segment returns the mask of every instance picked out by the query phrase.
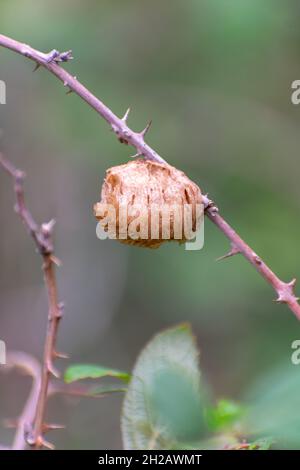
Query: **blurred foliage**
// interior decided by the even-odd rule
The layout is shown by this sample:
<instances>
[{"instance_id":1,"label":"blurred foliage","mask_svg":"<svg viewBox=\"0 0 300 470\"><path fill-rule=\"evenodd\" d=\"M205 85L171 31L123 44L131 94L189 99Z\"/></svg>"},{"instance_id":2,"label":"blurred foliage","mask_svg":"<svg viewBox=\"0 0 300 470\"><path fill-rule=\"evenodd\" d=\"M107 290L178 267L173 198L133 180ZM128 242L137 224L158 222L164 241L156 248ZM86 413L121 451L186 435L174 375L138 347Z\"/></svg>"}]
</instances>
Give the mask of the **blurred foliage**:
<instances>
[{"instance_id":1,"label":"blurred foliage","mask_svg":"<svg viewBox=\"0 0 300 470\"><path fill-rule=\"evenodd\" d=\"M231 400L221 399L213 407L211 393L200 374L198 359L198 350L189 325L181 324L156 335L146 346L139 355L131 377L127 374L93 365L74 365L68 368L65 374L66 383L89 378L97 379L109 376L130 382L125 397L121 419L122 432L125 449L221 449L244 450L267 450L276 444L278 448L297 448L300 441L299 415L295 412L299 405L299 376L285 367L279 369L260 380L255 384L245 400L248 406L243 406ZM91 395L113 393L122 389L97 386ZM284 399L288 399L292 405L288 413L284 407L274 418L274 411L277 411Z\"/></svg>"},{"instance_id":2,"label":"blurred foliage","mask_svg":"<svg viewBox=\"0 0 300 470\"><path fill-rule=\"evenodd\" d=\"M180 325L155 336L141 353L134 368L124 404L122 416L122 430L125 449L170 449L179 448L190 443L199 441L207 432L207 425L205 417L205 410L207 398L205 388L200 377L198 366L198 352L188 325Z\"/></svg>"},{"instance_id":3,"label":"blurred foliage","mask_svg":"<svg viewBox=\"0 0 300 470\"><path fill-rule=\"evenodd\" d=\"M117 378L126 382L130 381L130 376L128 373L99 366L95 365L85 364L77 364L69 367L66 371L64 377L66 383L72 383L72 382L89 378L93 379L107 377L112 377Z\"/></svg>"},{"instance_id":4,"label":"blurred foliage","mask_svg":"<svg viewBox=\"0 0 300 470\"><path fill-rule=\"evenodd\" d=\"M208 409L207 416L208 421L210 428L214 430L214 431L223 430L235 424L239 420L240 420L245 413L245 411L241 405L233 401L225 399L220 399L217 403L215 407Z\"/></svg>"},{"instance_id":5,"label":"blurred foliage","mask_svg":"<svg viewBox=\"0 0 300 470\"><path fill-rule=\"evenodd\" d=\"M249 412L244 425L254 434L260 436L272 436L277 448L294 449L300 449L300 419L298 410L300 405L300 374L296 367L292 363L288 364L284 363L269 372L256 381L248 391L246 396L246 400L249 404Z\"/></svg>"},{"instance_id":6,"label":"blurred foliage","mask_svg":"<svg viewBox=\"0 0 300 470\"><path fill-rule=\"evenodd\" d=\"M284 280L299 277L300 199L299 173L300 109L290 102L291 82L300 78L300 9L297 0L191 0L187 1L93 0L84 3L77 0L32 1L0 0L0 31L44 51L73 49L74 62L64 65L120 116L131 106L130 126L140 131L149 119L154 118L148 142L171 163L185 171L215 201L226 218ZM217 264L213 261L228 250L227 240L207 221L205 228L205 247L200 252L189 252L170 243L154 252L96 240L92 206L98 200L102 180L107 167L127 161L133 150L120 145L105 123L83 102L73 94L66 96L64 87L43 69L31 74L34 64L8 51L0 50L0 79L7 83L7 104L0 107L1 147L8 157L27 172L26 188L29 206L40 221L56 218L56 252L64 263L58 274L61 299L66 301L66 314L58 340L65 351L72 353L72 362L107 364L129 370L146 340L156 331L177 321L191 321L202 349L202 365L218 396L240 397L259 376L267 376L269 368L280 362L289 367L292 340L299 339L299 324L286 307L272 303L273 292L240 256ZM10 181L0 173L1 242L0 247L0 335L11 349L22 349L41 358L46 320L46 301L38 256L34 257L32 244L13 212L13 197ZM59 448L118 448L122 445L119 424L121 398L112 396L96 403L87 401L78 406L57 400L52 402L49 414L67 424L67 432L53 435ZM0 418L14 415L21 410L29 385L17 377L10 381L0 375ZM273 410L275 422L280 422L281 413L293 414L292 402L284 397L280 407ZM10 442L12 432L0 429L0 442Z\"/></svg>"}]
</instances>

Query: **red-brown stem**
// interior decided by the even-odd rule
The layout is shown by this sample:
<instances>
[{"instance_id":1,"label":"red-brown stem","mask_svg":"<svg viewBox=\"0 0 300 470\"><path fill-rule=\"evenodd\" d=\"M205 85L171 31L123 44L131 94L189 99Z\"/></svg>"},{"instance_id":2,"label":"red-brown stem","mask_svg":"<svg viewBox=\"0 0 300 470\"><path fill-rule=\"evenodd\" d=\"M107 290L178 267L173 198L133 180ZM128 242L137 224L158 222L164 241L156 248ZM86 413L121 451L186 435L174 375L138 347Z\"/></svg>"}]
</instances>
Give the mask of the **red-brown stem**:
<instances>
[{"instance_id":1,"label":"red-brown stem","mask_svg":"<svg viewBox=\"0 0 300 470\"><path fill-rule=\"evenodd\" d=\"M60 67L59 63L70 59L70 51L61 54L54 50L47 54L45 54L6 36L0 34L0 46L10 49L34 61L45 68L62 81L64 85L77 94L108 122L120 141L120 142L129 144L136 148L137 156L142 156L160 163L167 164L167 162L152 149L149 145L145 143L144 137L150 126L147 126L143 131L138 133L133 131L127 126L128 110L122 119L118 118L105 104L96 97L74 77ZM231 241L232 249L228 255L230 256L239 252L251 263L270 285L274 288L278 295L277 301L286 303L299 320L300 318L300 308L297 297L294 294L293 290L295 283L295 278L289 283L285 283L278 278L271 270L236 233L217 212L215 207L210 200L207 206L205 212L208 217L224 234Z\"/></svg>"},{"instance_id":2,"label":"red-brown stem","mask_svg":"<svg viewBox=\"0 0 300 470\"><path fill-rule=\"evenodd\" d=\"M240 253L250 262L266 281L271 285L278 295L276 301L280 303L285 303L300 321L300 306L297 298L294 293L294 288L296 281L295 279L287 283L284 282L278 278L275 274L263 261L244 241L226 221L221 216L218 212L215 206L212 204L207 207L205 212L208 218L221 230L231 243L231 251L224 257L234 255Z\"/></svg>"},{"instance_id":3,"label":"red-brown stem","mask_svg":"<svg viewBox=\"0 0 300 470\"><path fill-rule=\"evenodd\" d=\"M0 34L0 45L16 52L32 60L45 68L63 82L63 84L78 95L85 101L99 114L103 117L112 128L121 142L132 145L137 150L137 154L162 163L166 163L150 146L145 143L144 137L149 127L148 125L142 132L134 132L126 125L128 111L123 119L118 117L100 100L94 95L72 75L58 65L58 62L63 62L71 59L70 54L66 53L61 54L54 50L47 54L45 54L17 41ZM62 55L65 59L61 59Z\"/></svg>"},{"instance_id":4,"label":"red-brown stem","mask_svg":"<svg viewBox=\"0 0 300 470\"><path fill-rule=\"evenodd\" d=\"M13 352L8 355L7 366L8 369L13 368L18 368L27 374L32 377L32 386L30 392L23 409L15 424L16 430L11 450L25 450L27 447L27 432L30 431L28 428L34 419L36 411L36 406L39 394L41 382L41 369L40 365L36 359L29 355L21 352Z\"/></svg>"},{"instance_id":5,"label":"red-brown stem","mask_svg":"<svg viewBox=\"0 0 300 470\"><path fill-rule=\"evenodd\" d=\"M0 153L0 164L12 178L14 181L14 188L16 196L16 210L29 233L32 237L43 259L43 266L44 278L48 296L48 302L49 308L47 330L44 351L42 371L35 415L32 423L26 423L32 426L32 431L28 433L27 440L28 444L37 449L43 447L53 448L53 446L44 439L43 434L46 425L44 421L48 392L50 374L56 377L60 376L53 366L53 360L61 355L56 350L56 340L59 321L62 315L62 305L58 303L57 289L55 271L55 264L57 260L54 256L53 249L52 234L54 221L39 226L34 220L30 212L26 206L23 185L24 173L16 168Z\"/></svg>"},{"instance_id":6,"label":"red-brown stem","mask_svg":"<svg viewBox=\"0 0 300 470\"><path fill-rule=\"evenodd\" d=\"M11 447L4 446L0 444L0 450L26 450L28 447L28 438L32 440L32 430L30 423L34 422L39 394L40 392L42 371L39 362L33 357L23 352L16 351L8 353L7 364L3 367L2 372L8 372L14 367L32 378L32 386L29 394L21 413L17 418L5 420L6 427L12 428L16 428L14 439ZM104 395L94 393L95 387L79 384L64 384L59 381L49 382L47 400L54 395L58 394L80 398L84 397L91 398L100 398ZM56 429L60 429L64 427L58 424L42 424L44 432ZM115 392L125 391L116 388Z\"/></svg>"},{"instance_id":7,"label":"red-brown stem","mask_svg":"<svg viewBox=\"0 0 300 470\"><path fill-rule=\"evenodd\" d=\"M55 351L58 327L62 315L61 308L58 303L58 299L55 272L55 266L50 254L48 254L43 256L43 267L45 283L47 289L49 309L47 331L45 343L40 391L38 399L36 412L33 429L32 439L32 443L37 449L44 446L52 448L52 445L45 441L43 437L43 429L45 421L45 414L47 401L50 376L59 377L59 373L53 368L53 361L57 355Z\"/></svg>"}]
</instances>

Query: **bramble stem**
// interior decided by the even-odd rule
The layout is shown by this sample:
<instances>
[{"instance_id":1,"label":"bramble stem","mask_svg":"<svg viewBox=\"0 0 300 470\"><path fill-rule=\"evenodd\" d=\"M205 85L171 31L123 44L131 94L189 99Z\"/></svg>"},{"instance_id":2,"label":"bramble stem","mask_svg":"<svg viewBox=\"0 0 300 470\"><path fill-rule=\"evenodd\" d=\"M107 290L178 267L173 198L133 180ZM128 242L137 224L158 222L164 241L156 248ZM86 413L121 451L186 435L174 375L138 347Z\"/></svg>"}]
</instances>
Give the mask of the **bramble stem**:
<instances>
[{"instance_id":1,"label":"bramble stem","mask_svg":"<svg viewBox=\"0 0 300 470\"><path fill-rule=\"evenodd\" d=\"M0 45L16 52L32 60L45 68L63 82L64 86L78 95L85 101L99 114L105 119L117 136L120 142L132 145L136 149L139 156L144 156L149 159L162 163L166 163L150 146L145 143L144 137L149 128L149 124L142 132L133 132L127 125L128 111L123 119L118 117L100 100L95 96L82 84L72 75L58 65L59 62L65 62L71 59L70 51L63 53L58 53L58 51L54 50L47 54L45 54L17 41L0 34ZM63 56L64 60L59 59Z\"/></svg>"},{"instance_id":2,"label":"bramble stem","mask_svg":"<svg viewBox=\"0 0 300 470\"><path fill-rule=\"evenodd\" d=\"M300 306L298 302L299 298L294 295L294 288L296 281L295 277L290 282L286 283L279 279L275 274L264 262L244 241L226 221L221 216L218 212L218 210L212 201L206 200L206 207L205 212L208 218L221 230L231 243L231 249L228 254L222 257L223 258L235 255L239 253L243 255L255 268L261 275L273 288L276 292L278 297L277 297L276 302L281 303L285 303L300 321Z\"/></svg>"},{"instance_id":3,"label":"bramble stem","mask_svg":"<svg viewBox=\"0 0 300 470\"><path fill-rule=\"evenodd\" d=\"M129 144L136 148L137 154L134 156L143 156L149 159L164 164L168 163L160 156L145 142L144 138L149 128L149 124L142 132L134 132L127 125L129 110L125 113L124 118L119 118L101 101L96 97L83 85L74 77L62 68L59 63L67 61L71 59L71 51L60 53L54 50L47 54L38 51L27 45L23 44L4 35L0 35L0 46L10 49L36 62L37 66L42 66L62 81L64 85L77 94L102 116L109 124L121 143ZM205 212L207 216L231 242L231 249L227 256L231 256L238 253L242 254L274 289L278 295L277 302L286 303L299 320L300 318L300 306L294 292L295 279L288 283L281 281L263 261L241 238L219 214L214 204L206 198L207 202Z\"/></svg>"},{"instance_id":4,"label":"bramble stem","mask_svg":"<svg viewBox=\"0 0 300 470\"><path fill-rule=\"evenodd\" d=\"M12 178L14 182L14 188L16 196L16 204L15 208L29 233L32 237L35 243L37 248L43 259L43 268L45 283L48 295L48 300L49 310L48 321L40 383L35 415L32 423L26 423L33 428L27 434L27 443L36 449L43 447L53 449L52 445L43 438L44 428L48 425L44 424L50 376L58 377L59 373L55 369L53 365L53 360L61 355L56 352L56 341L59 322L62 316L62 312L63 306L58 301L55 271L55 265L58 261L54 254L52 238L53 228L55 223L53 220L40 226L35 222L30 212L26 207L23 184L25 174L16 168L0 153L0 164Z\"/></svg>"}]
</instances>

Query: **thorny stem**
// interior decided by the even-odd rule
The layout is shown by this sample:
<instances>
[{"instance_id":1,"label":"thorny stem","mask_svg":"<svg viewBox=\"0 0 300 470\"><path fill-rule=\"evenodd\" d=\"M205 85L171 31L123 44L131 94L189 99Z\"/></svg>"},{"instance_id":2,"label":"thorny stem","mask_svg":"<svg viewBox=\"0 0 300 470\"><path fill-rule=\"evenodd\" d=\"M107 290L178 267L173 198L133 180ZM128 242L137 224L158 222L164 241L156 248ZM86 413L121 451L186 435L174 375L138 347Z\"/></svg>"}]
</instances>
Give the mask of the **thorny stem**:
<instances>
[{"instance_id":1,"label":"thorny stem","mask_svg":"<svg viewBox=\"0 0 300 470\"><path fill-rule=\"evenodd\" d=\"M164 164L168 163L161 157L145 142L144 138L149 128L149 124L143 131L138 133L131 130L127 125L129 110L127 111L122 119L118 118L106 105L96 97L74 77L62 68L59 63L68 61L71 57L71 51L60 53L54 50L47 54L43 53L17 41L0 34L0 46L10 49L36 62L37 66L42 66L62 81L64 85L81 97L85 101L108 122L120 141L122 143L129 144L136 148L137 154L134 156L143 156L149 159ZM300 306L294 292L295 279L288 283L281 281L263 261L253 251L239 236L221 216L218 212L215 205L207 199L205 210L207 216L224 234L231 241L231 250L225 257L240 253L250 262L263 277L275 290L278 296L277 301L281 303L286 303L300 321Z\"/></svg>"},{"instance_id":2,"label":"thorny stem","mask_svg":"<svg viewBox=\"0 0 300 470\"><path fill-rule=\"evenodd\" d=\"M62 316L62 305L58 303L56 280L55 273L55 267L50 254L44 256L43 268L45 283L47 290L48 296L49 312L46 339L45 341L43 367L42 370L41 386L33 429L32 438L30 444L38 448L45 446L51 449L54 447L43 439L43 429L45 417L45 413L48 394L49 382L51 374L58 379L59 375L53 365L53 361L58 355L55 350L56 341L59 322Z\"/></svg>"},{"instance_id":3,"label":"thorny stem","mask_svg":"<svg viewBox=\"0 0 300 470\"><path fill-rule=\"evenodd\" d=\"M146 144L144 138L149 128L149 124L142 132L134 132L127 126L128 110L123 119L118 117L101 101L95 96L83 85L76 78L60 67L59 63L67 61L71 59L71 51L60 53L54 50L47 54L45 54L17 41L0 34L0 46L10 49L32 60L45 68L63 82L64 86L78 95L85 101L99 114L105 119L117 136L121 143L130 144L137 150L137 155L144 156L149 159L162 163L166 163L150 146Z\"/></svg>"},{"instance_id":4,"label":"thorny stem","mask_svg":"<svg viewBox=\"0 0 300 470\"><path fill-rule=\"evenodd\" d=\"M11 450L25 450L27 446L27 439L28 425L33 422L36 411L36 406L39 394L41 382L41 367L37 360L27 354L19 352L9 354L6 368L7 367L9 369L13 367L20 369L28 375L32 377L32 386L30 392L20 416L17 419L15 424L16 430Z\"/></svg>"},{"instance_id":5,"label":"thorny stem","mask_svg":"<svg viewBox=\"0 0 300 470\"><path fill-rule=\"evenodd\" d=\"M33 426L30 432L28 429L27 443L37 449L42 447L53 448L52 444L48 443L43 436L45 426L44 422L48 392L50 375L58 378L59 374L55 369L53 365L53 360L58 357L64 356L56 352L56 341L59 322L62 316L63 305L58 303L55 269L55 264L58 260L54 257L53 250L52 235L54 224L53 220L46 224L39 226L34 220L30 212L26 207L23 187L24 173L16 168L0 154L0 164L14 180L14 188L16 196L16 210L28 231L33 238L39 252L42 256L43 260L43 269L46 288L47 289L49 310L47 330L45 342L43 361L39 391L35 415L32 423L26 423Z\"/></svg>"},{"instance_id":6,"label":"thorny stem","mask_svg":"<svg viewBox=\"0 0 300 470\"><path fill-rule=\"evenodd\" d=\"M41 383L41 367L38 361L32 356L23 352L15 351L17 352L10 352L7 358L7 364L2 368L3 372L9 372L14 367L32 378L32 384L30 392L20 415L16 418L5 420L5 426L9 428L16 428L14 439L11 447L6 447L0 444L0 450L26 450L28 447L28 438L32 433L32 429L30 425L34 420L36 413L36 409ZM95 394L94 387L78 384L66 384L55 381L49 383L48 394L48 399L54 395L60 394L65 396L95 398L101 398L101 394ZM65 428L64 426L57 424L48 424L43 426L44 433L50 430ZM116 389L115 392L124 391L123 389Z\"/></svg>"},{"instance_id":7,"label":"thorny stem","mask_svg":"<svg viewBox=\"0 0 300 470\"><path fill-rule=\"evenodd\" d=\"M296 278L292 279L290 282L286 283L279 279L275 274L251 248L244 241L234 230L221 216L218 212L218 210L214 203L204 196L205 207L205 212L208 218L221 230L231 243L231 249L228 254L219 259L232 256L240 253L250 262L261 275L273 288L277 294L276 302L281 303L285 303L300 321L300 311L299 298L294 295L294 287L296 283Z\"/></svg>"}]
</instances>

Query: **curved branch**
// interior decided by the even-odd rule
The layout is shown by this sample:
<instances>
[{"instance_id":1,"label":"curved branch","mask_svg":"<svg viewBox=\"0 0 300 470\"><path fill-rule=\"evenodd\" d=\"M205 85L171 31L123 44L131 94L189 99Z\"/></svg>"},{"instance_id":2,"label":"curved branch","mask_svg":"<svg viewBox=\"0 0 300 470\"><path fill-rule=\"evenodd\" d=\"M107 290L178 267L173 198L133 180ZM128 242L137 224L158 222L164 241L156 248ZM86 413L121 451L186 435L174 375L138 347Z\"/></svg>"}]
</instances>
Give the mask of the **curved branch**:
<instances>
[{"instance_id":1,"label":"curved branch","mask_svg":"<svg viewBox=\"0 0 300 470\"><path fill-rule=\"evenodd\" d=\"M28 231L33 238L38 250L42 256L43 260L43 266L44 278L48 296L49 314L44 350L43 364L38 394L34 419L28 425L32 426L31 430L28 429L27 438L27 443L36 448L46 447L53 448L52 444L48 443L43 436L46 424L44 423L48 392L50 375L58 378L59 374L55 369L53 365L53 359L64 356L56 352L56 342L59 323L62 316L63 306L58 300L55 271L55 265L58 261L54 255L53 248L52 233L55 222L53 220L40 226L35 222L30 212L26 206L23 185L24 173L16 168L6 159L0 153L0 164L12 178L14 182L14 188L16 196L16 210Z\"/></svg>"},{"instance_id":2,"label":"curved branch","mask_svg":"<svg viewBox=\"0 0 300 470\"><path fill-rule=\"evenodd\" d=\"M279 303L285 303L300 321L300 311L299 298L295 296L294 289L296 282L295 278L287 283L279 279L271 269L264 262L244 241L224 219L222 218L213 202L206 198L206 207L205 212L207 216L224 234L231 241L231 249L228 254L218 259L221 259L241 253L255 268L261 275L273 288L277 294L277 298L275 301Z\"/></svg>"},{"instance_id":3,"label":"curved branch","mask_svg":"<svg viewBox=\"0 0 300 470\"><path fill-rule=\"evenodd\" d=\"M132 145L136 149L139 156L144 156L149 159L157 161L161 163L166 163L150 146L145 143L144 137L149 128L149 124L142 132L133 132L127 125L128 111L123 118L119 118L101 101L95 96L73 76L65 70L59 66L59 62L65 62L71 59L70 51L60 53L54 50L47 54L45 54L17 41L0 34L0 45L14 51L32 60L45 68L59 79L67 87L78 95L85 101L99 114L105 119L117 136L120 142Z\"/></svg>"},{"instance_id":4,"label":"curved branch","mask_svg":"<svg viewBox=\"0 0 300 470\"><path fill-rule=\"evenodd\" d=\"M26 436L28 429L33 421L36 413L36 404L38 399L41 382L41 367L37 360L31 356L22 352L11 352L8 356L7 364L4 369L17 368L23 371L27 375L32 376L32 385L31 390L21 414L16 421L16 431L11 449L12 450L25 450L27 446Z\"/></svg>"},{"instance_id":5,"label":"curved branch","mask_svg":"<svg viewBox=\"0 0 300 470\"><path fill-rule=\"evenodd\" d=\"M60 67L59 63L64 62L71 59L71 51L60 53L54 50L47 54L38 51L25 44L23 44L4 35L0 35L0 45L16 52L34 61L38 66L42 66L64 83L64 85L79 96L93 108L99 114L106 120L113 130L121 143L129 144L136 148L137 154L134 156L143 156L149 159L164 164L168 163L152 149L149 145L145 143L144 137L149 129L149 125L141 132L138 133L131 130L127 125L127 121L129 113L129 108L122 119L118 118L105 104L96 97L83 85L76 78ZM250 262L263 277L274 289L278 294L277 302L286 303L300 321L300 306L297 298L294 294L295 279L288 283L281 281L272 271L242 239L218 213L216 206L211 201L206 198L206 205L205 212L207 216L224 234L231 241L231 250L227 256L231 256L239 252Z\"/></svg>"},{"instance_id":6,"label":"curved branch","mask_svg":"<svg viewBox=\"0 0 300 470\"><path fill-rule=\"evenodd\" d=\"M16 428L16 430L11 447L0 445L0 450L26 450L28 447L28 436L31 432L31 425L35 419L36 411L36 407L38 400L41 384L41 375L42 369L40 363L32 356L26 353L18 351L11 351L7 357L7 364L0 370L6 374L13 369L17 369L32 378L32 386L25 404L21 413L16 419L5 420L6 426L10 428ZM54 381L49 384L48 395L48 399L57 394L68 396L94 398L100 398L104 395L94 393L95 387L78 384L64 384ZM47 424L43 426L44 432L57 429L61 429L65 427L57 424ZM115 389L115 392L122 390Z\"/></svg>"}]
</instances>

